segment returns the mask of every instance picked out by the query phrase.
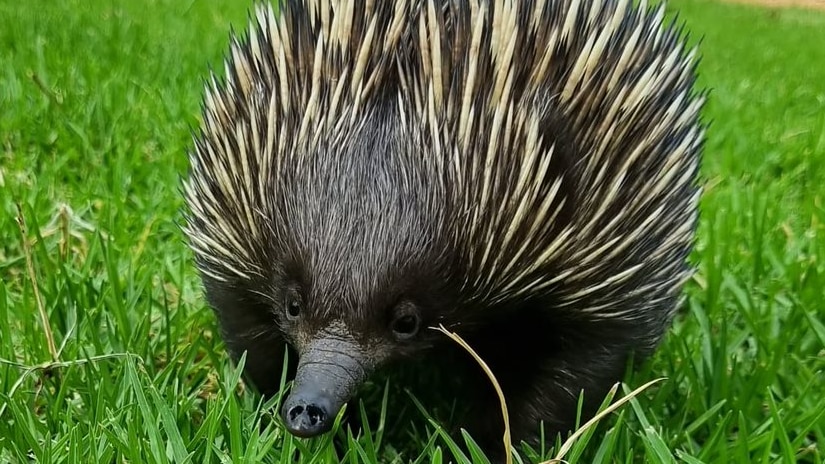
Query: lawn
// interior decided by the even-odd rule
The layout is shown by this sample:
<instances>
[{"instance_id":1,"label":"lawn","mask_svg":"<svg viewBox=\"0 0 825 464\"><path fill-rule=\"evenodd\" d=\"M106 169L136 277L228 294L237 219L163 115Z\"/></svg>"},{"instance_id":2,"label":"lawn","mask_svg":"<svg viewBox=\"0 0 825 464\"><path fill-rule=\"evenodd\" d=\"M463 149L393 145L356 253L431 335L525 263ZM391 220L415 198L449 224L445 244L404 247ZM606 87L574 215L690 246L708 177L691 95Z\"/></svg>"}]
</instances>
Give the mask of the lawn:
<instances>
[{"instance_id":1,"label":"lawn","mask_svg":"<svg viewBox=\"0 0 825 464\"><path fill-rule=\"evenodd\" d=\"M392 394L381 421L370 423L372 432L357 437L340 430L341 446L333 447L330 437L301 442L284 433L261 400L239 384L237 369L228 363L211 314L205 307L190 256L181 234L179 176L186 171L191 128L197 123L202 81L210 64L218 65L227 47L229 28L245 29L249 1L0 1L0 359L0 463L147 463L290 462L297 448L306 462L347 461L439 461L452 443L439 435L397 433ZM587 441L579 441L567 458L584 462L790 462L825 463L825 12L765 9L700 0L681 0L670 3L701 47L700 84L712 90L705 114L711 124L703 164L702 218L694 260L700 270L688 286L686 304L661 350L642 370L626 379L628 391L655 377L668 377L601 423ZM545 449L521 456L527 462L553 456L552 443ZM53 333L54 347L48 343L47 325Z\"/></svg>"}]
</instances>

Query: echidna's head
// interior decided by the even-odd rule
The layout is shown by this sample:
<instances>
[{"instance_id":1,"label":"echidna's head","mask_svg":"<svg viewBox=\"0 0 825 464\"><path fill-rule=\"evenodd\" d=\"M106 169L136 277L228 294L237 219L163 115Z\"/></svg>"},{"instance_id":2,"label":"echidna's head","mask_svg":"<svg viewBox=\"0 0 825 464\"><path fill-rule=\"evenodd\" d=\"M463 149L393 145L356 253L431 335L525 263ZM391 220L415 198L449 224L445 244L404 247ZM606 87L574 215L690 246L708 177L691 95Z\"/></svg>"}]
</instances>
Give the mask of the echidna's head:
<instances>
[{"instance_id":1,"label":"echidna's head","mask_svg":"<svg viewBox=\"0 0 825 464\"><path fill-rule=\"evenodd\" d=\"M432 346L436 332L425 328L445 322L453 310L456 297L444 272L449 256L437 229L445 208L431 177L409 143L402 142L410 139L392 113L381 108L394 102L376 100L374 109L365 115L359 128L349 132L343 145L317 147L302 156L304 164L285 163L261 210L251 211L252 218L238 237L248 250L237 275L225 277L227 267L201 260L208 299L218 315L228 344L236 356L247 351L247 373L254 384L265 388L279 381L284 342L300 357L294 382L281 412L288 429L298 436L311 436L329 430L340 408L373 370L397 359L414 355ZM235 224L210 224L230 230ZM234 213L233 220L245 215Z\"/></svg>"},{"instance_id":2,"label":"echidna's head","mask_svg":"<svg viewBox=\"0 0 825 464\"><path fill-rule=\"evenodd\" d=\"M271 297L271 309L283 338L298 352L300 360L294 384L283 409L284 421L295 435L313 435L328 428L339 409L370 372L392 360L413 355L431 346L435 333L425 328L443 321L452 310L455 298L441 272L446 256L436 226L440 221L433 195L420 164L413 162L397 123L380 111L366 118L361 130L349 137L346 145L321 149L310 157L307 165L284 183L280 195L273 203L278 206L269 236L272 254L264 263L272 273L270 289L260 289Z\"/></svg>"}]
</instances>

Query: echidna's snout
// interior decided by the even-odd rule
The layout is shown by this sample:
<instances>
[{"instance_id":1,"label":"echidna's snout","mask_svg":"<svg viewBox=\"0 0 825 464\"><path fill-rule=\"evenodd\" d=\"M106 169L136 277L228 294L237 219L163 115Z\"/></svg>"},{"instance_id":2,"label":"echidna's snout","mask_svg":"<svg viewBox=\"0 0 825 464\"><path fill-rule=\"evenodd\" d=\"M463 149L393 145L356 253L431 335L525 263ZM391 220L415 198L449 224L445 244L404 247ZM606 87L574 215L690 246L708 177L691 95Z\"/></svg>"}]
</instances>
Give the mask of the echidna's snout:
<instances>
[{"instance_id":1,"label":"echidna's snout","mask_svg":"<svg viewBox=\"0 0 825 464\"><path fill-rule=\"evenodd\" d=\"M367 372L365 361L355 341L347 338L324 333L322 336L310 342L301 356L291 391L282 408L281 415L287 430L294 435L302 438L313 437L329 431L342 407L352 396L365 379Z\"/></svg>"}]
</instances>

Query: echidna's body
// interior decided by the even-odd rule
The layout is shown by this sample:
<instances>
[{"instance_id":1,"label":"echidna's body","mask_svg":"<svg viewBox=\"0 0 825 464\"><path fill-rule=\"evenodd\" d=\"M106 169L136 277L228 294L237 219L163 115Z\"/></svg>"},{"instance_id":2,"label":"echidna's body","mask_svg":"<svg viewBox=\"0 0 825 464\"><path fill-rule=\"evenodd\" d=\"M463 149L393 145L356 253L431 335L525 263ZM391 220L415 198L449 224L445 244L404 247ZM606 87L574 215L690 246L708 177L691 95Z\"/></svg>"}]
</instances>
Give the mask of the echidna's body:
<instances>
[{"instance_id":1,"label":"echidna's body","mask_svg":"<svg viewBox=\"0 0 825 464\"><path fill-rule=\"evenodd\" d=\"M697 118L703 99L693 94L693 52L686 51L677 32L663 24L663 10L635 9L628 0L490 1L284 1L280 13L259 7L247 41L233 42L224 85L211 81L185 193L189 209L187 231L212 304L234 357L247 350L246 371L252 382L266 394L276 390L287 345L301 356L294 384L283 413L288 429L304 437L327 431L339 408L374 369L402 359L433 359L428 368L483 378L469 356L452 356L453 343L429 327L441 324L465 338L481 353L503 385L517 439L535 437L543 420L549 430L564 430L574 418L579 391L598 404L609 385L620 379L630 353L649 354L667 328L689 269L685 262L694 234L698 192L694 184L704 131ZM480 439L497 440L502 431L494 394L475 379L464 390L432 385L481 412L466 424Z\"/></svg>"}]
</instances>

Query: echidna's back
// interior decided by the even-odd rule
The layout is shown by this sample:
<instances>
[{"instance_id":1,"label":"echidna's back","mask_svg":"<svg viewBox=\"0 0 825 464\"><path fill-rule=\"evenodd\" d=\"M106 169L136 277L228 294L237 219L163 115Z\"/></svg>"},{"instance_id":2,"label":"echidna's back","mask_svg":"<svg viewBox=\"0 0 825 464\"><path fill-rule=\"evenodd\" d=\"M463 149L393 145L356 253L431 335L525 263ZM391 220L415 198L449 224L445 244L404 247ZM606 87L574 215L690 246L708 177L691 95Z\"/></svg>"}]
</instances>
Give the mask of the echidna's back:
<instances>
[{"instance_id":1,"label":"echidna's back","mask_svg":"<svg viewBox=\"0 0 825 464\"><path fill-rule=\"evenodd\" d=\"M450 2L443 15L428 2L412 35L416 41L415 61L403 74L418 85L412 85L411 112L424 122L425 146L437 147L452 185L452 231L467 266L466 292L476 300L492 303L523 300L550 295L554 308L579 318L623 321L637 329L639 349L654 346L669 321L683 283L690 271L684 260L691 249L696 220L698 193L695 183L704 130L698 119L704 96L693 94L695 51L686 51L678 32L663 25L664 5L649 13L644 4L635 10L629 1L570 1L550 2Z\"/></svg>"}]
</instances>

